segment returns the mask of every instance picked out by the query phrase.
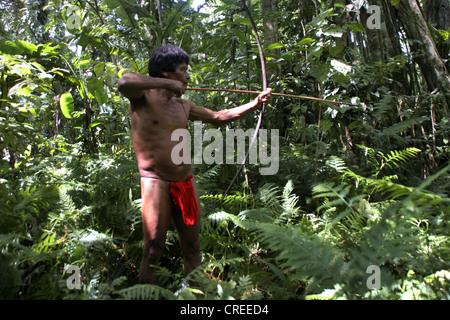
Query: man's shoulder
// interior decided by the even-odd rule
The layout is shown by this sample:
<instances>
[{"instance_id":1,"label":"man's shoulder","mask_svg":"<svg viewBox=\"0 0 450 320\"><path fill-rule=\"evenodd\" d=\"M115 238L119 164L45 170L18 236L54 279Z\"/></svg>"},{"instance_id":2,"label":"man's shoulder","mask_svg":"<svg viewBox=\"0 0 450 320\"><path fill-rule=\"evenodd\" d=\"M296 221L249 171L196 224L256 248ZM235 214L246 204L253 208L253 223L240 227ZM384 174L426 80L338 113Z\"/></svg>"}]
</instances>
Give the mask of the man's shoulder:
<instances>
[{"instance_id":1,"label":"man's shoulder","mask_svg":"<svg viewBox=\"0 0 450 320\"><path fill-rule=\"evenodd\" d=\"M183 99L180 98L181 102L182 100L183 105L190 108L190 109L196 107L200 107L193 102L189 100Z\"/></svg>"}]
</instances>

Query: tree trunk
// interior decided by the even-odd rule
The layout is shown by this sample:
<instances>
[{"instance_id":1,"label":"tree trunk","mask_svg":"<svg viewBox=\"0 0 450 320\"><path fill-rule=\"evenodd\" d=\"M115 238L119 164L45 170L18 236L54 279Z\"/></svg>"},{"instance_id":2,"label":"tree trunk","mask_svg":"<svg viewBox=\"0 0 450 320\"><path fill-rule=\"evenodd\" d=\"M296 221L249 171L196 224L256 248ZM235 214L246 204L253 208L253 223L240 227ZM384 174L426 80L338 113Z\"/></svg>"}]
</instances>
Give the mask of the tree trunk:
<instances>
[{"instance_id":1,"label":"tree trunk","mask_svg":"<svg viewBox=\"0 0 450 320\"><path fill-rule=\"evenodd\" d=\"M448 30L450 27L450 2L447 0L424 0L423 7L423 12L425 20L429 23L433 25L438 29L443 30Z\"/></svg>"},{"instance_id":2,"label":"tree trunk","mask_svg":"<svg viewBox=\"0 0 450 320\"><path fill-rule=\"evenodd\" d=\"M263 21L264 27L264 41L266 46L270 44L278 42L278 24L276 16L278 8L277 0L262 0L262 10L264 17Z\"/></svg>"},{"instance_id":3,"label":"tree trunk","mask_svg":"<svg viewBox=\"0 0 450 320\"><path fill-rule=\"evenodd\" d=\"M403 25L407 36L412 43L412 50L430 92L434 91L437 89L447 96L450 92L450 76L440 56L421 11L419 5L416 0L401 0L397 6L399 18ZM447 106L450 105L450 97L446 97Z\"/></svg>"},{"instance_id":4,"label":"tree trunk","mask_svg":"<svg viewBox=\"0 0 450 320\"><path fill-rule=\"evenodd\" d=\"M278 11L278 7L277 0L263 0L262 3L263 20L264 30L264 44L266 48L271 44L278 42L278 22L276 16ZM268 69L268 79L272 78L275 73L274 70ZM281 73L280 65L277 69L278 75L282 74Z\"/></svg>"},{"instance_id":5,"label":"tree trunk","mask_svg":"<svg viewBox=\"0 0 450 320\"><path fill-rule=\"evenodd\" d=\"M384 0L369 0L369 5L378 6L382 10L380 15L381 21L380 28L366 28L368 47L372 61L384 61L392 57L402 54L398 34L399 30L395 23L396 19L391 12L389 4L387 6ZM369 19L371 14L363 9L361 13L363 23L366 24Z\"/></svg>"},{"instance_id":6,"label":"tree trunk","mask_svg":"<svg viewBox=\"0 0 450 320\"><path fill-rule=\"evenodd\" d=\"M435 28L441 30L448 31L450 28L450 1L446 0L425 0L423 4L423 12L425 21ZM444 59L446 66L448 72L450 72L450 36L446 41L442 38L436 44L440 55L442 59Z\"/></svg>"},{"instance_id":7,"label":"tree trunk","mask_svg":"<svg viewBox=\"0 0 450 320\"><path fill-rule=\"evenodd\" d=\"M380 20L380 24L379 28L370 28L366 25L373 13L368 12L363 8L361 11L361 19L366 28L367 52L369 61L365 61L369 63L380 62L385 62L389 59L403 54L401 47L399 35L399 28L396 23L397 19L396 15L391 5L383 0L369 0L369 5L377 6L381 9ZM396 82L392 90L401 94L411 94L411 85L408 81L408 73L406 67L401 70L397 70L392 76Z\"/></svg>"}]
</instances>

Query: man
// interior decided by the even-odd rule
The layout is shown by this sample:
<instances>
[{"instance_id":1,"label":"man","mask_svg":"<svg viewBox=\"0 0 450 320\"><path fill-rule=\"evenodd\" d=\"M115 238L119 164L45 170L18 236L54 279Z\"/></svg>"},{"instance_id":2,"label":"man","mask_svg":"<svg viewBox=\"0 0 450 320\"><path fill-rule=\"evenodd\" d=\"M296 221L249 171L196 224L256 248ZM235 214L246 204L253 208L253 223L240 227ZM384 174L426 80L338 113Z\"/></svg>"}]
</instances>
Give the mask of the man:
<instances>
[{"instance_id":1,"label":"man","mask_svg":"<svg viewBox=\"0 0 450 320\"><path fill-rule=\"evenodd\" d=\"M173 45L168 45L156 49L151 55L148 64L149 76L130 74L126 74L118 81L118 90L130 100L129 110L131 119L132 139L141 178L142 218L144 237L143 257L139 272L139 283L156 283L154 265L158 265L166 240L166 234L171 218L176 227L183 256L185 273L188 274L201 264L199 251L200 205L195 179L192 175L190 164L183 163L176 165L171 158L172 148L179 142L171 140L172 132L177 129L187 128L188 120L205 122L219 125L242 117L261 107L270 97L270 90L263 92L253 102L227 110L215 111L198 106L191 102L180 98L186 90L190 77L188 71L189 57L183 50Z\"/></svg>"}]
</instances>

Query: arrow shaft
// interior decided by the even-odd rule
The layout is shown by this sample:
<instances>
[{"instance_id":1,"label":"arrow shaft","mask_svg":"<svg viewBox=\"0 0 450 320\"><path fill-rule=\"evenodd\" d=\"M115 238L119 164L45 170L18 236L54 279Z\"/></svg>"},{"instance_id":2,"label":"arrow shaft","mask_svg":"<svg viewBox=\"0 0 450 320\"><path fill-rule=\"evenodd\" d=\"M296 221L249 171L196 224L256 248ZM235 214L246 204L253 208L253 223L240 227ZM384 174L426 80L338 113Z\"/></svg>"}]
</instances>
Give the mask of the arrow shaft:
<instances>
[{"instance_id":1,"label":"arrow shaft","mask_svg":"<svg viewBox=\"0 0 450 320\"><path fill-rule=\"evenodd\" d=\"M339 104L343 104L352 105L344 102L328 100L314 97L296 95L280 93L276 93L272 92L271 95L278 96L296 98L301 99L318 101L328 103ZM231 89L225 89L203 88L187 88L187 90L200 91L208 91L223 92L238 93L255 94L259 94L262 92L256 91L245 90Z\"/></svg>"}]
</instances>

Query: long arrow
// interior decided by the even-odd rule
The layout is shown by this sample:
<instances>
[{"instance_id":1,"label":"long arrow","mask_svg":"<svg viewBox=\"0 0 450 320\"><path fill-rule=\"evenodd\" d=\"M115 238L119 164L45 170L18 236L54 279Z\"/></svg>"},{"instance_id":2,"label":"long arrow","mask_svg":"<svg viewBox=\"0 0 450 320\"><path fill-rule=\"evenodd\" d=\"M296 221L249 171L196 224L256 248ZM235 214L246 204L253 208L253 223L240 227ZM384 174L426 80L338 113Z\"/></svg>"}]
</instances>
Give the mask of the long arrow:
<instances>
[{"instance_id":1,"label":"long arrow","mask_svg":"<svg viewBox=\"0 0 450 320\"><path fill-rule=\"evenodd\" d=\"M288 94L271 92L271 95L278 96L295 98L308 100L312 100L326 103L339 104L343 104L351 106L357 106L357 105L345 102L329 100L324 99L320 98L307 96ZM198 88L194 87L196 88L187 88L187 90L198 91L205 91L224 92L237 93L256 94L258 95L262 92L256 91L245 90L231 89L225 89L203 88Z\"/></svg>"}]
</instances>

